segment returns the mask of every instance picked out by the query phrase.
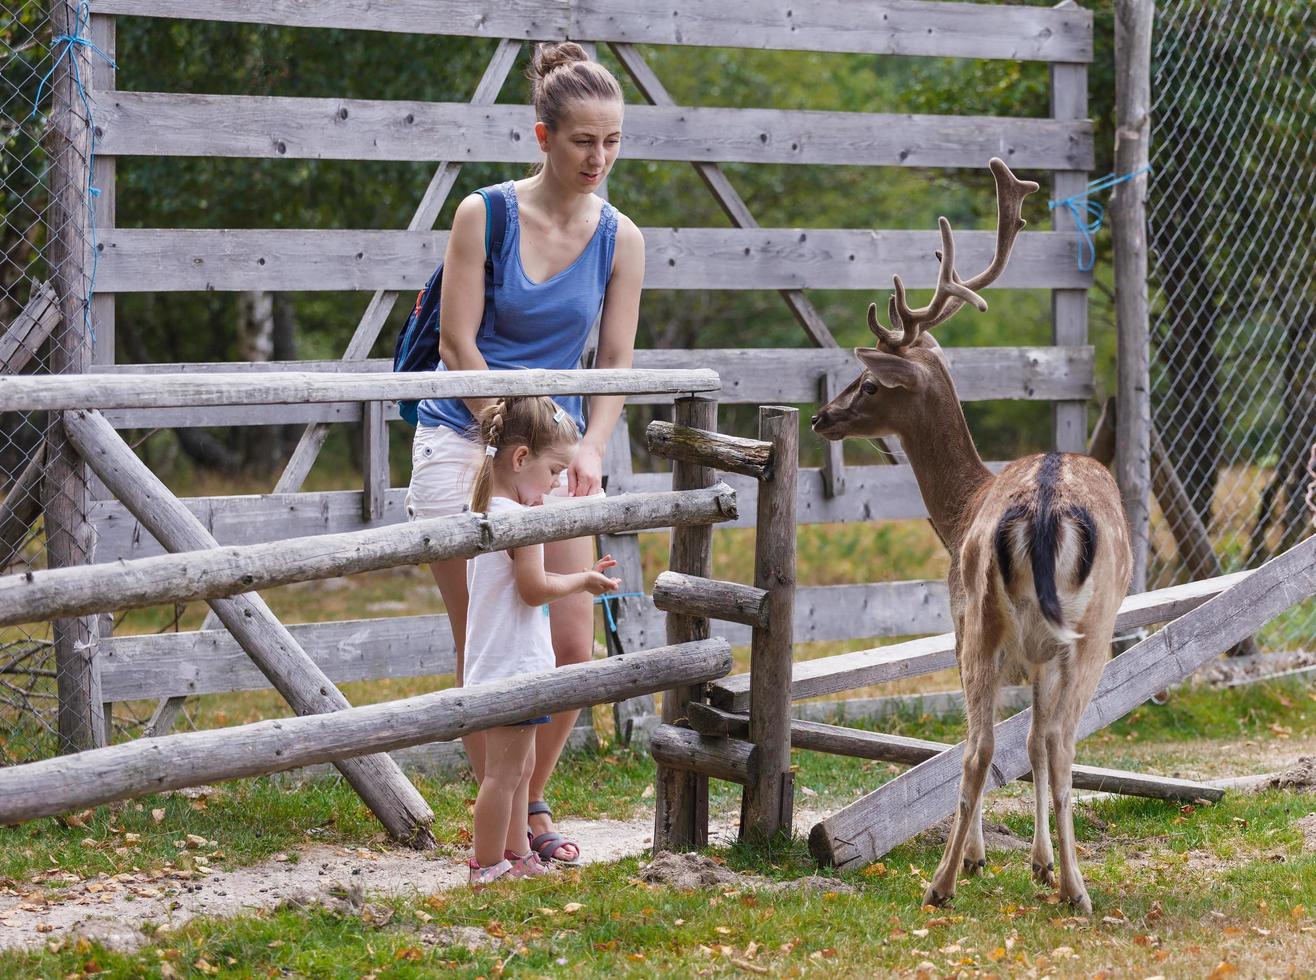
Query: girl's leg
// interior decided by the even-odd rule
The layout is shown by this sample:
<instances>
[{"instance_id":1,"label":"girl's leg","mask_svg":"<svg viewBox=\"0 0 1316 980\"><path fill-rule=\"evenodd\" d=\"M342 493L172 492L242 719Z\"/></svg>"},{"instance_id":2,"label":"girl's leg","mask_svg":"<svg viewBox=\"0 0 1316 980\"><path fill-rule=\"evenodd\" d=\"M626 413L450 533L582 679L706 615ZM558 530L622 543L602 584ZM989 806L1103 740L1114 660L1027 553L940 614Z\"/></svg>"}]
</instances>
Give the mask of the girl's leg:
<instances>
[{"instance_id":1,"label":"girl's leg","mask_svg":"<svg viewBox=\"0 0 1316 980\"><path fill-rule=\"evenodd\" d=\"M588 661L593 651L594 627L592 597L587 594L576 594L550 604L551 634L557 666ZM545 788L579 714L579 710L556 713L548 724L537 726L535 767L529 785L529 799L544 800ZM594 560L594 547L591 538L579 538L545 545L545 566L548 571L565 573L590 569ZM555 830L548 814L537 814L530 818L530 829L537 835ZM565 860L575 860L579 853L574 844L564 844L556 856Z\"/></svg>"},{"instance_id":2,"label":"girl's leg","mask_svg":"<svg viewBox=\"0 0 1316 980\"><path fill-rule=\"evenodd\" d=\"M456 652L456 684L461 687L464 676L464 647L468 602L468 595L465 559L452 559L430 563L430 569L443 599L450 621ZM477 732L463 737L462 741L468 756L477 784L482 781L485 767L485 733Z\"/></svg>"},{"instance_id":3,"label":"girl's leg","mask_svg":"<svg viewBox=\"0 0 1316 980\"><path fill-rule=\"evenodd\" d=\"M525 785L524 774L529 753L533 750L534 737L533 726L489 728L484 734L485 769L475 803L473 839L475 859L482 868L502 862L507 840L511 840L509 827L515 826L523 848L525 841L522 830L525 808L513 809L520 788Z\"/></svg>"},{"instance_id":4,"label":"girl's leg","mask_svg":"<svg viewBox=\"0 0 1316 980\"><path fill-rule=\"evenodd\" d=\"M528 848L528 841L520 815L527 813L530 780L535 767L535 757L536 751L535 740L532 736L521 773L521 777L512 801L510 812L512 816L507 829L505 844L506 851L519 855L526 855ZM535 729L545 727L542 725L524 727Z\"/></svg>"}]
</instances>

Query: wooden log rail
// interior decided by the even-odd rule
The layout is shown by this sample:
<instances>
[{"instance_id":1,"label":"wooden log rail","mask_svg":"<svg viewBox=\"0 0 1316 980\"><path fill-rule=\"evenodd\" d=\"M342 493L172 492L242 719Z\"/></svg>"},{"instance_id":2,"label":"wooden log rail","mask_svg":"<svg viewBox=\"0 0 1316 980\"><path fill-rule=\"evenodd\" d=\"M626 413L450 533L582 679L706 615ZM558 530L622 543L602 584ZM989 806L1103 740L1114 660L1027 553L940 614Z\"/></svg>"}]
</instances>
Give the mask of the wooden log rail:
<instances>
[{"instance_id":1,"label":"wooden log rail","mask_svg":"<svg viewBox=\"0 0 1316 980\"><path fill-rule=\"evenodd\" d=\"M1076 737L1082 739L1122 717L1162 689L1187 676L1295 604L1316 594L1316 536L1312 536L1254 571L1110 661L1077 728ZM954 811L958 799L964 748L963 742L911 769L814 826L810 835L810 852L821 863L850 869L872 861ZM1031 769L1025 742L1033 715L1029 708L994 726L994 758L986 780L987 792Z\"/></svg>"},{"instance_id":2,"label":"wooden log rail","mask_svg":"<svg viewBox=\"0 0 1316 980\"><path fill-rule=\"evenodd\" d=\"M762 628L768 626L768 594L765 590L741 584L666 571L659 575L653 588L652 597L656 608L665 612L732 622Z\"/></svg>"},{"instance_id":3,"label":"wooden log rail","mask_svg":"<svg viewBox=\"0 0 1316 980\"><path fill-rule=\"evenodd\" d=\"M559 508L490 515L468 513L376 529L166 555L109 565L70 568L0 577L0 625L14 625L64 616L135 608L165 602L182 602L241 594L279 585L452 558L468 558L480 553L585 536L683 525L714 524L734 518L736 511L735 492L721 485L702 490L625 496Z\"/></svg>"},{"instance_id":4,"label":"wooden log rail","mask_svg":"<svg viewBox=\"0 0 1316 980\"><path fill-rule=\"evenodd\" d=\"M798 700L836 693L955 667L954 633L947 633L891 645L795 663L790 680L790 698ZM1116 623L1117 629L1129 629L1174 619L1255 573L1244 571L1198 582L1128 596L1121 606ZM750 673L729 676L709 686L709 702L727 711L744 712L750 705Z\"/></svg>"},{"instance_id":5,"label":"wooden log rail","mask_svg":"<svg viewBox=\"0 0 1316 980\"><path fill-rule=\"evenodd\" d=\"M904 736L894 735L793 718L790 727L791 748L915 766L953 747L949 744ZM1214 802L1224 797L1223 789L1188 780L1080 765L1074 765L1072 782L1073 788L1192 803L1202 798ZM687 718L695 733L711 741L721 736L732 740L748 736L749 715L725 712L706 704L690 704ZM1031 772L1018 777L1023 781L1032 782Z\"/></svg>"},{"instance_id":6,"label":"wooden log rail","mask_svg":"<svg viewBox=\"0 0 1316 980\"><path fill-rule=\"evenodd\" d=\"M512 371L458 371L399 373L360 372L188 373L101 374L77 376L0 376L0 411L150 408L292 404L437 398L480 398L529 395L617 395L716 391L721 385L715 372L707 369L669 370L606 369L560 370L529 369Z\"/></svg>"},{"instance_id":7,"label":"wooden log rail","mask_svg":"<svg viewBox=\"0 0 1316 980\"><path fill-rule=\"evenodd\" d=\"M647 446L650 453L663 458L683 461L743 475L759 480L769 479L772 460L772 445L764 441L740 438L662 421L653 421L646 429Z\"/></svg>"},{"instance_id":8,"label":"wooden log rail","mask_svg":"<svg viewBox=\"0 0 1316 980\"><path fill-rule=\"evenodd\" d=\"M7 825L141 795L229 779L254 776L458 737L476 731L684 684L703 682L725 674L732 664L730 649L724 640L712 639L562 667L533 675L317 715L266 721L221 729L138 740L106 748L0 769L0 825Z\"/></svg>"},{"instance_id":9,"label":"wooden log rail","mask_svg":"<svg viewBox=\"0 0 1316 980\"><path fill-rule=\"evenodd\" d=\"M750 785L758 776L758 746L738 738L708 737L690 729L663 723L650 734L650 751L658 764L669 768L744 785Z\"/></svg>"}]
</instances>

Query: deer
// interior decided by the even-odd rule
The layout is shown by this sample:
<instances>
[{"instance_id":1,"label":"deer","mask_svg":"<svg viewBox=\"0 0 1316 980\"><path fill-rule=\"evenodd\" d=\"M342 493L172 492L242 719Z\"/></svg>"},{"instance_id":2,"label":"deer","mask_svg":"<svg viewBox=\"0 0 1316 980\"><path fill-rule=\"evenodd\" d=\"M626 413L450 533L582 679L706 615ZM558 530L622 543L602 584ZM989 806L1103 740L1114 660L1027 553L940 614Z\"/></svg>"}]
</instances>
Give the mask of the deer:
<instances>
[{"instance_id":1,"label":"deer","mask_svg":"<svg viewBox=\"0 0 1316 980\"><path fill-rule=\"evenodd\" d=\"M1109 655L1117 610L1127 591L1132 563L1130 536L1117 485L1105 466L1086 455L1046 452L1013 461L996 474L985 466L974 445L943 350L929 332L968 305L985 312L989 306L979 293L1001 276L1022 227L1022 203L1039 185L1016 177L1000 158L989 163L996 185L997 223L994 257L982 272L966 280L957 274L952 226L941 216L939 266L933 297L926 307L910 309L900 275L894 276L886 326L879 321L876 304L869 304L868 322L878 344L853 351L862 368L857 378L811 418L813 432L827 440L895 437L908 458L934 529L951 556L947 582L968 725L959 798L945 851L925 893L924 904L942 906L954 899L960 867L972 878L986 866L981 812L985 781L993 756L996 701L1003 684L1026 678L1031 685L1033 715L1027 743L1035 794L1035 824L1031 852L1033 878L1048 889L1058 886L1048 820L1048 796L1054 806L1058 846L1060 899L1089 914L1093 907L1078 865L1073 828L1071 781L1077 725L1092 696Z\"/></svg>"}]
</instances>

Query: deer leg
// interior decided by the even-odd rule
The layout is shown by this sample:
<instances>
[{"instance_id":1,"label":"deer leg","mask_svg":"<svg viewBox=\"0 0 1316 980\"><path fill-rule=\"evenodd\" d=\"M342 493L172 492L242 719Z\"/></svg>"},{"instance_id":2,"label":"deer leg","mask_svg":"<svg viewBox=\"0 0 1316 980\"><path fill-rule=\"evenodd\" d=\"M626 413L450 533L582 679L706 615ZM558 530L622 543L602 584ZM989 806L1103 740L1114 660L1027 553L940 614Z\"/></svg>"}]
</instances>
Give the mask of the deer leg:
<instances>
[{"instance_id":1,"label":"deer leg","mask_svg":"<svg viewBox=\"0 0 1316 980\"><path fill-rule=\"evenodd\" d=\"M1049 769L1047 743L1044 733L1046 729L1046 719L1053 704L1051 699L1055 697L1054 673L1048 669L1050 665L1043 665L1034 676L1032 686L1032 701L1033 715L1027 742L1027 748L1032 770L1035 801L1035 822L1031 856L1032 873L1035 881L1048 887L1054 887L1056 883L1054 872L1054 856L1050 834L1049 805Z\"/></svg>"},{"instance_id":2,"label":"deer leg","mask_svg":"<svg viewBox=\"0 0 1316 980\"><path fill-rule=\"evenodd\" d=\"M1079 866L1073 827L1072 792L1072 767L1075 754L1075 736L1077 725L1099 680L1109 644L1109 632L1098 642L1094 643L1090 634L1076 642L1073 657L1061 661L1054 710L1045 732L1051 788L1054 802L1059 856L1059 896L1086 914L1091 914L1092 906Z\"/></svg>"},{"instance_id":3,"label":"deer leg","mask_svg":"<svg viewBox=\"0 0 1316 980\"><path fill-rule=\"evenodd\" d=\"M961 657L961 670L966 699L966 709L969 733L966 742L959 802L945 851L924 898L924 905L943 905L954 897L957 873L960 869L971 833L981 837L981 808L984 788L994 751L994 710L999 677L993 661L992 651L966 647L965 655Z\"/></svg>"}]
</instances>

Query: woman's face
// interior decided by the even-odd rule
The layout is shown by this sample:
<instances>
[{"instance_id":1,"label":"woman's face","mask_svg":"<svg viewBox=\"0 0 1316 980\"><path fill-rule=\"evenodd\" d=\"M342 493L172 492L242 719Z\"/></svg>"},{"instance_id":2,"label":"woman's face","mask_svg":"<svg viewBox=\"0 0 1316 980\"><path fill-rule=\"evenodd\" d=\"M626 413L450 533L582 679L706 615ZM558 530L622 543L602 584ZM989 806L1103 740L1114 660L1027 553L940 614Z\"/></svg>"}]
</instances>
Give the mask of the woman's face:
<instances>
[{"instance_id":1,"label":"woman's face","mask_svg":"<svg viewBox=\"0 0 1316 980\"><path fill-rule=\"evenodd\" d=\"M590 193L597 189L610 171L619 151L622 134L623 105L619 100L576 100L568 108L556 130L551 130L542 122L536 122L535 130L541 148L546 154L545 168L561 183L582 193Z\"/></svg>"}]
</instances>

